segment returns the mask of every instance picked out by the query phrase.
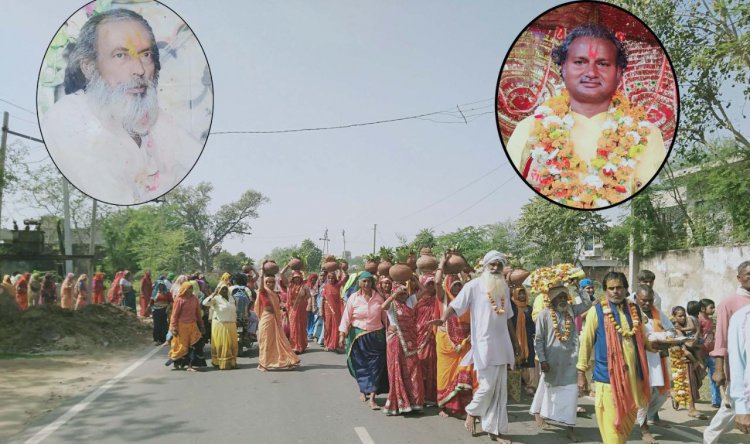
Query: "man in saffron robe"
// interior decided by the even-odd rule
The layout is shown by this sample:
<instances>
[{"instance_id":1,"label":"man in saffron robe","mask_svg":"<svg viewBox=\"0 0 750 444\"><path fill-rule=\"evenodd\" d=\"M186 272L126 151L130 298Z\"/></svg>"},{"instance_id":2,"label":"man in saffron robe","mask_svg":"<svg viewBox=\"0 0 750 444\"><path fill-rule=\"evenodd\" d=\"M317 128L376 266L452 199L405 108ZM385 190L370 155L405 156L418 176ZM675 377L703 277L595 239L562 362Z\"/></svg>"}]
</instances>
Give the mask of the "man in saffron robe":
<instances>
[{"instance_id":1,"label":"man in saffron robe","mask_svg":"<svg viewBox=\"0 0 750 444\"><path fill-rule=\"evenodd\" d=\"M667 399L670 389L670 369L666 361L667 351L653 352L647 351L647 357L649 368L649 379L651 384L650 399L648 406L639 409L637 415L637 422L640 427L643 441L647 443L656 443L657 441L650 432L649 423L664 426L658 415L658 411ZM668 316L655 305L655 296L652 287L646 284L639 284L635 294L635 299L642 312L647 335L663 332L675 329Z\"/></svg>"},{"instance_id":2,"label":"man in saffron robe","mask_svg":"<svg viewBox=\"0 0 750 444\"><path fill-rule=\"evenodd\" d=\"M510 444L509 440L502 439L499 434L508 432L507 395L507 376L508 366L513 367L520 353L518 343L513 326L510 292L502 273L506 260L505 256L494 250L487 253L482 260L484 271L480 276L466 284L444 312L441 318L432 322L440 327L452 316L460 316L469 311L471 312L471 334L472 354L478 380L478 387L474 394L471 402L466 408L467 415L465 426L473 436L476 418L481 417L482 429L489 434L491 440L506 444Z\"/></svg>"},{"instance_id":3,"label":"man in saffron robe","mask_svg":"<svg viewBox=\"0 0 750 444\"><path fill-rule=\"evenodd\" d=\"M607 294L606 299L588 311L582 333L577 368L578 390L583 394L589 394L586 373L593 354L594 359L593 378L596 383L595 408L598 426L604 444L624 444L634 425L638 409L648 406L650 393L648 365L646 354L647 343L640 308L627 300L628 281L624 274L619 272L608 272L601 283Z\"/></svg>"},{"instance_id":4,"label":"man in saffron robe","mask_svg":"<svg viewBox=\"0 0 750 444\"><path fill-rule=\"evenodd\" d=\"M623 123L619 119L630 115L620 116L615 114L616 105L614 99L628 63L627 53L623 44L611 31L598 25L589 24L572 29L567 35L563 43L552 51L553 61L559 66L566 93L569 94L569 108L562 111L565 115L562 119L550 107L543 105L535 109L534 113L518 123L506 146L510 159L523 178L539 192L566 205L577 207L601 208L623 200L650 182L660 168L667 155L660 130L647 120ZM543 140L533 134L537 124L541 124L553 139L564 130L573 146L573 153L587 168L575 176L582 176L584 187L568 197L560 198L548 185L557 177L562 177L566 172L549 162L556 162L561 149L545 146ZM614 127L628 130L636 135L620 139L631 147L640 147L626 156L613 157L599 141L605 131ZM609 197L592 195L586 191L604 187L607 177L615 174L620 167L632 170L626 183ZM648 129L646 140L641 139L638 124ZM577 165L561 165L566 170L573 170ZM560 131L550 126L557 125Z\"/></svg>"}]
</instances>

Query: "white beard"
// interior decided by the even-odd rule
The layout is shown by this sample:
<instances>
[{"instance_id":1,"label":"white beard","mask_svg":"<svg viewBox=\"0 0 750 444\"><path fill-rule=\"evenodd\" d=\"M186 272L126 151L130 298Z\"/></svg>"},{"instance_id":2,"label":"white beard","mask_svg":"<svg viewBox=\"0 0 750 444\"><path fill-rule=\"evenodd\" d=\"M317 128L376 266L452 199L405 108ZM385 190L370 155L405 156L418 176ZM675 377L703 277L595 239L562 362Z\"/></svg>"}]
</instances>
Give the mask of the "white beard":
<instances>
[{"instance_id":1,"label":"white beard","mask_svg":"<svg viewBox=\"0 0 750 444\"><path fill-rule=\"evenodd\" d=\"M157 80L135 79L129 82L112 87L100 76L99 72L95 68L86 88L86 94L101 111L109 116L132 136L142 137L147 135L157 119L159 110L156 86ZM135 95L127 93L128 89L146 87L145 93L141 95Z\"/></svg>"},{"instance_id":2,"label":"white beard","mask_svg":"<svg viewBox=\"0 0 750 444\"><path fill-rule=\"evenodd\" d=\"M485 270L482 274L488 293L494 298L502 297L504 298L508 289L507 284L502 273L494 274L489 271L490 270Z\"/></svg>"}]
</instances>

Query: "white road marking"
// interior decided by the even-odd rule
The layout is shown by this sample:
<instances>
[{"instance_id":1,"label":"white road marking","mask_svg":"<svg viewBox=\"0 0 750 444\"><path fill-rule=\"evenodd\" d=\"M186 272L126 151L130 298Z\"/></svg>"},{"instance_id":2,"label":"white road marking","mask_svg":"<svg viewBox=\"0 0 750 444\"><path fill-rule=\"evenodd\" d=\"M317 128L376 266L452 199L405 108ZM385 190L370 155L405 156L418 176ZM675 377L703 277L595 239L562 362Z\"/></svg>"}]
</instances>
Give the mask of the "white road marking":
<instances>
[{"instance_id":1,"label":"white road marking","mask_svg":"<svg viewBox=\"0 0 750 444\"><path fill-rule=\"evenodd\" d=\"M364 427L355 427L354 429L358 436L360 440L363 444L375 444L374 440L371 437L367 431Z\"/></svg>"},{"instance_id":2,"label":"white road marking","mask_svg":"<svg viewBox=\"0 0 750 444\"><path fill-rule=\"evenodd\" d=\"M41 442L74 417L100 396L155 354L163 348L155 346L152 350L108 381L71 408L56 420L42 429L26 441L25 444L37 444Z\"/></svg>"}]
</instances>

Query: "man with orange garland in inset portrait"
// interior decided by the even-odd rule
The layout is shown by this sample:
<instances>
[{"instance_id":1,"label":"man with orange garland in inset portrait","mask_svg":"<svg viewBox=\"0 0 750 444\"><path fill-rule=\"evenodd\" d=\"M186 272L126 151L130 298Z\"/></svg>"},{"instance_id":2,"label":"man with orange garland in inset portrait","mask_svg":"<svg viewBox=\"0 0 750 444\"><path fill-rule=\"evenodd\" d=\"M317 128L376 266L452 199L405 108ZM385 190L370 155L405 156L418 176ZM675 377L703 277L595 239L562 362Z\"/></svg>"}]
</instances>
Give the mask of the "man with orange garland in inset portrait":
<instances>
[{"instance_id":1,"label":"man with orange garland in inset portrait","mask_svg":"<svg viewBox=\"0 0 750 444\"><path fill-rule=\"evenodd\" d=\"M536 108L535 113L518 123L507 144L507 150L512 162L527 182L543 195L566 206L581 208L603 208L625 200L645 185L656 175L666 156L666 152L660 130L648 121L644 109L632 105L626 96L618 89L628 62L626 49L610 30L595 24L587 24L573 29L552 53L553 61L559 65L565 88Z\"/></svg>"},{"instance_id":2,"label":"man with orange garland in inset portrait","mask_svg":"<svg viewBox=\"0 0 750 444\"><path fill-rule=\"evenodd\" d=\"M110 203L121 205L137 204L157 198L176 186L188 172L201 151L200 143L160 108L157 95L160 64L159 51L151 25L140 15L127 9L113 9L92 16L82 27L74 48L70 54L65 74L65 93L42 118L41 127L47 149L60 170L73 185L95 198Z\"/></svg>"}]
</instances>

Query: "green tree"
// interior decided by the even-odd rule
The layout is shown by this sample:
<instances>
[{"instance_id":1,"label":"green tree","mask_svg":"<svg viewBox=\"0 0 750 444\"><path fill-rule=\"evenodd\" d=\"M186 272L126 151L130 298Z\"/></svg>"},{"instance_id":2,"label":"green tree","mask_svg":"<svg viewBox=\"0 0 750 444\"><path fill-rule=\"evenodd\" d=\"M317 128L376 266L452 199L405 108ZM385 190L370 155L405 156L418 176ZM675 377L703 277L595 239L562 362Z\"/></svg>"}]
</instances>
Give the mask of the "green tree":
<instances>
[{"instance_id":1,"label":"green tree","mask_svg":"<svg viewBox=\"0 0 750 444\"><path fill-rule=\"evenodd\" d=\"M247 235L251 234L250 220L258 217L258 208L270 200L258 192L251 190L245 191L237 201L223 205L214 213L209 213L208 206L211 200L212 185L206 182L202 182L195 186L179 186L164 196L166 203L176 215L181 224L187 231L189 250L185 253L204 272L211 269L213 259L220 251L221 243L230 236Z\"/></svg>"},{"instance_id":2,"label":"green tree","mask_svg":"<svg viewBox=\"0 0 750 444\"><path fill-rule=\"evenodd\" d=\"M321 249L310 239L305 239L298 248L301 259L305 262L308 271L316 271L320 269L323 253Z\"/></svg>"},{"instance_id":3,"label":"green tree","mask_svg":"<svg viewBox=\"0 0 750 444\"><path fill-rule=\"evenodd\" d=\"M297 253L298 249L297 245L291 245L293 246L281 247L277 247L272 250L266 259L272 259L282 268L292 259L293 255Z\"/></svg>"},{"instance_id":4,"label":"green tree","mask_svg":"<svg viewBox=\"0 0 750 444\"><path fill-rule=\"evenodd\" d=\"M678 145L683 154L694 159L701 159L710 147L709 139L719 130L729 132L746 158L750 156L750 142L746 133L748 127L737 124L731 116L730 108L733 104L727 92L741 92L745 102L750 98L750 3L743 0L668 0L660 1L638 0L614 0L616 4L623 6L644 20L665 45L675 69L680 86L680 127ZM734 102L735 109L744 105Z\"/></svg>"},{"instance_id":5,"label":"green tree","mask_svg":"<svg viewBox=\"0 0 750 444\"><path fill-rule=\"evenodd\" d=\"M597 212L567 209L547 201L537 196L523 206L521 216L518 221L518 227L520 232L530 243L534 249L527 254L533 265L547 265L551 263L568 262L576 262L580 255L586 236L603 237L607 231L607 220Z\"/></svg>"},{"instance_id":6,"label":"green tree","mask_svg":"<svg viewBox=\"0 0 750 444\"><path fill-rule=\"evenodd\" d=\"M230 253L226 251L221 251L214 257L213 261L214 271L223 272L229 272L231 273L240 271L243 265L247 264L248 259L244 253L242 252L235 254Z\"/></svg>"}]
</instances>

